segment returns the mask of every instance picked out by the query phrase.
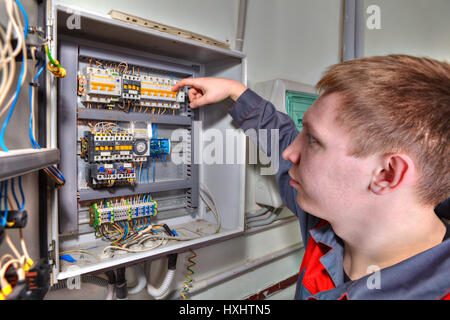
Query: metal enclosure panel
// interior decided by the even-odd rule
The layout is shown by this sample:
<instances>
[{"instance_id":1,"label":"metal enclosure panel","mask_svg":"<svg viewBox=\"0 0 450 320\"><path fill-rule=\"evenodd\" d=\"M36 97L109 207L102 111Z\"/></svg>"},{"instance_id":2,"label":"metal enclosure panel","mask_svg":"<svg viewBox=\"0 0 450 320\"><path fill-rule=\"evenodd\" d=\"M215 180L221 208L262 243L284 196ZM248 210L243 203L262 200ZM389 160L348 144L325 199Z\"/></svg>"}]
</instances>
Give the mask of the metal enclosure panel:
<instances>
[{"instance_id":1,"label":"metal enclosure panel","mask_svg":"<svg viewBox=\"0 0 450 320\"><path fill-rule=\"evenodd\" d=\"M59 56L62 64L67 71L67 76L59 81L58 110L58 145L61 152L61 160L60 167L66 178L66 183L63 188L59 191L59 232L63 234L76 232L78 223L77 182L77 142L75 137L77 136L77 111L75 107L77 104L77 85L78 47L73 43L64 42L59 45Z\"/></svg>"},{"instance_id":2,"label":"metal enclosure panel","mask_svg":"<svg viewBox=\"0 0 450 320\"><path fill-rule=\"evenodd\" d=\"M190 228L214 231L214 216L205 210L205 206L199 202L199 181L207 184L215 196L221 217L223 229L218 233L211 232L192 240L174 242L150 251L140 253L120 255L95 263L81 266L77 269L68 270L66 264L57 258L54 279L64 279L75 275L109 269L149 259L154 259L175 252L182 252L190 248L196 248L229 239L240 234L244 230L245 140L244 134L240 131L234 138L237 143L235 160L237 164L206 166L196 161L196 155L202 152L204 131L213 128L225 133L228 128L236 133L236 127L227 113L228 101L215 108L208 108L210 112L206 118L202 112L194 111L193 118L182 116L174 116L125 113L82 108L77 104L76 81L72 78L67 86L63 84L66 80L60 80L59 95L63 96L70 92L70 99L60 99L59 112L60 116L59 133L63 128L65 119L94 120L126 121L145 120L166 125L174 125L188 129L191 133L192 145L190 172L189 178L184 180L161 181L152 185L136 185L135 192L163 192L172 188L189 190L187 203L188 207L199 208L191 215L180 215L176 209L172 215L167 215L168 223ZM246 83L246 59L243 53L219 48L128 24L87 12L77 11L81 18L81 30L66 30L65 20L71 12L75 12L71 7L58 5L54 8L58 14L55 29L61 42L59 56L70 54L62 63L76 75L78 61L64 63L76 53L77 57L95 55L109 61L119 61L124 58L139 65L170 70L188 76L223 76ZM59 250L74 248L86 248L92 245L92 251L100 255L102 248L89 230L84 227L75 232L75 228L86 219L85 213L75 216L73 211L71 217L59 214L60 223L68 231L72 230L73 236L63 237L59 234L53 234L52 238L56 240L54 256L58 257ZM95 199L110 196L106 190L79 190L79 200ZM72 157L71 163L77 165L76 142L68 145L68 156ZM60 204L71 196L77 205L75 189L71 189L60 195ZM69 114L65 114L63 102L72 109ZM67 141L60 141L60 147L64 149ZM115 195L125 194L124 190L119 190ZM201 125L191 120L203 120ZM76 190L76 175L73 181ZM78 49L73 48L72 44L76 44ZM158 224L166 221L157 220Z\"/></svg>"},{"instance_id":3,"label":"metal enclosure panel","mask_svg":"<svg viewBox=\"0 0 450 320\"><path fill-rule=\"evenodd\" d=\"M5 152L0 152L0 181L8 179L42 169L59 162L60 153L58 149L20 149L18 150L13 150L7 153Z\"/></svg>"}]
</instances>

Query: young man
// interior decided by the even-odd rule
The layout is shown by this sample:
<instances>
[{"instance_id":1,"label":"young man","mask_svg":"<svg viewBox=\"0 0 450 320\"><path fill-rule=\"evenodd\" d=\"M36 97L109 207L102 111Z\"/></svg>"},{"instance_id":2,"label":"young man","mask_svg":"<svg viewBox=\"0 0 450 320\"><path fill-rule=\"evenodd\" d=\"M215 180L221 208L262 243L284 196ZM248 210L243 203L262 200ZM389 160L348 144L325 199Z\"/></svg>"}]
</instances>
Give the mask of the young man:
<instances>
[{"instance_id":1,"label":"young man","mask_svg":"<svg viewBox=\"0 0 450 320\"><path fill-rule=\"evenodd\" d=\"M296 299L448 299L450 295L450 254L449 227L438 215L448 215L448 205L442 204L437 216L434 208L450 196L450 64L429 59L400 55L390 55L353 60L332 66L316 85L322 94L305 114L301 134L297 131L293 121L285 114L276 111L274 106L240 83L229 79L208 78L186 79L179 82L173 89L188 85L191 107L195 108L230 98L236 102L229 113L242 129L279 129L281 157L277 181L284 204L299 217L303 242L306 249L300 269L296 292ZM270 146L267 151L270 157Z\"/></svg>"}]
</instances>

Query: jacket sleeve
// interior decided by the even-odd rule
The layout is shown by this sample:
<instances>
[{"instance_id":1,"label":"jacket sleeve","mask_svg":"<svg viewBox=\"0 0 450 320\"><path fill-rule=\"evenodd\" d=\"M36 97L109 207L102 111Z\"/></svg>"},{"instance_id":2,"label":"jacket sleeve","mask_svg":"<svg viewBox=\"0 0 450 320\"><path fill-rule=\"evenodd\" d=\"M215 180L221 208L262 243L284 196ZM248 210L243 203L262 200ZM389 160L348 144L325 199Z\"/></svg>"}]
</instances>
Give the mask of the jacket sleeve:
<instances>
[{"instance_id":1,"label":"jacket sleeve","mask_svg":"<svg viewBox=\"0 0 450 320\"><path fill-rule=\"evenodd\" d=\"M322 220L303 211L298 204L296 200L297 192L289 183L290 178L288 171L292 164L281 157L283 150L296 138L299 133L293 121L288 115L276 110L273 104L265 100L248 88L236 101L230 113L235 122L246 132L250 129L256 130L256 141L254 135L249 135L250 139L266 152L267 156L272 158L272 150L271 137L274 130L278 130L279 145L277 157L279 161L278 171L276 173L276 179L281 197L285 205L299 218L303 242L306 247L309 236L309 230ZM268 135L260 134L261 129L265 129ZM267 141L259 141L259 137Z\"/></svg>"}]
</instances>

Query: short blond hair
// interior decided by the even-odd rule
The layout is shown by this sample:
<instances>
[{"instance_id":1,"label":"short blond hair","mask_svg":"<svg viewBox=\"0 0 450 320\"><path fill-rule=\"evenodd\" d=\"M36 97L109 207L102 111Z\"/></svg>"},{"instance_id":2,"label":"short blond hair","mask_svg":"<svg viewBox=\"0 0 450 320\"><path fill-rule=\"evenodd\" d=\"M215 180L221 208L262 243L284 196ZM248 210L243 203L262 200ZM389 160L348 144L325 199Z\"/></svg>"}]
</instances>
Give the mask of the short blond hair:
<instances>
[{"instance_id":1,"label":"short blond hair","mask_svg":"<svg viewBox=\"0 0 450 320\"><path fill-rule=\"evenodd\" d=\"M364 157L375 153L404 152L411 156L419 172L420 177L417 190L421 203L428 205L436 205L450 197L450 64L427 58L422 58L405 55L388 55L357 59L334 65L329 68L316 86L323 95L338 92L343 99L342 103L338 108L337 120L352 136L351 156Z\"/></svg>"}]
</instances>

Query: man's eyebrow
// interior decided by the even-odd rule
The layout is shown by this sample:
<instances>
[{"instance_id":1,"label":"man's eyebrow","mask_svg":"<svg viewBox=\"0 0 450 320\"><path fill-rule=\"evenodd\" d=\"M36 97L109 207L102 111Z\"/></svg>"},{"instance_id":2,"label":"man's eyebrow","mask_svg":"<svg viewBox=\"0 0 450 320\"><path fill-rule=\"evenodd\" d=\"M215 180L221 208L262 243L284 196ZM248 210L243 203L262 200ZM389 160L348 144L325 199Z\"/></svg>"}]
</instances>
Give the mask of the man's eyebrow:
<instances>
[{"instance_id":1,"label":"man's eyebrow","mask_svg":"<svg viewBox=\"0 0 450 320\"><path fill-rule=\"evenodd\" d=\"M310 122L306 121L308 120L304 121L302 119L302 123L303 127L307 129L308 133L309 133L317 140L319 144L323 145L323 143L324 141L322 137L314 127L314 126L310 124Z\"/></svg>"},{"instance_id":2,"label":"man's eyebrow","mask_svg":"<svg viewBox=\"0 0 450 320\"><path fill-rule=\"evenodd\" d=\"M302 120L302 123L303 127L304 127L311 133L315 136L318 136L317 132L311 124L306 120Z\"/></svg>"}]
</instances>

